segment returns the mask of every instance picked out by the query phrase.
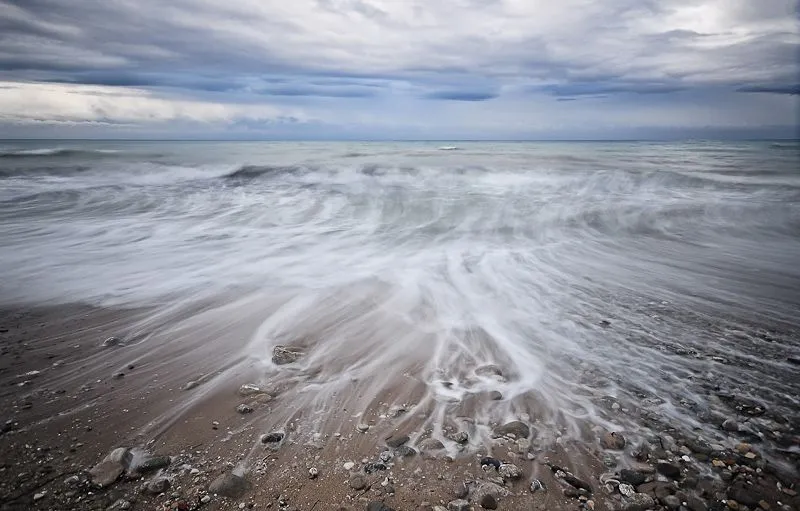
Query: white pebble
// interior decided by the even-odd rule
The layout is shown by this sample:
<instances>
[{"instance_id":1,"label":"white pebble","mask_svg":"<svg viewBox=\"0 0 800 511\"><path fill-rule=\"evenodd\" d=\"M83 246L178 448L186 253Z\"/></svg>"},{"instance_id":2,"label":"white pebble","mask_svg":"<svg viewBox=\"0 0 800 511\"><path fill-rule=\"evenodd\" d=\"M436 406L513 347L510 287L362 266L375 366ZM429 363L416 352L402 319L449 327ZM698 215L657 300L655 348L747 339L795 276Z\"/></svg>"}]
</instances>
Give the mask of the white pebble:
<instances>
[{"instance_id":1,"label":"white pebble","mask_svg":"<svg viewBox=\"0 0 800 511\"><path fill-rule=\"evenodd\" d=\"M355 463L353 462L346 462L343 466L344 469L349 471L354 469L355 465Z\"/></svg>"}]
</instances>

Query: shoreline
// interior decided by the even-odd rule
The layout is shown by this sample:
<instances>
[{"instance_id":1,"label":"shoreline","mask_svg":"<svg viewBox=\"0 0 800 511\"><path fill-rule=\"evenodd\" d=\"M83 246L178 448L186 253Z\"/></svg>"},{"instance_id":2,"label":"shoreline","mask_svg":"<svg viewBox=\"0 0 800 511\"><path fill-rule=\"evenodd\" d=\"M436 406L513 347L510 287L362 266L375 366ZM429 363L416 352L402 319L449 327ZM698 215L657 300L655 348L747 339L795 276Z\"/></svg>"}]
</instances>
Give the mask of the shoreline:
<instances>
[{"instance_id":1,"label":"shoreline","mask_svg":"<svg viewBox=\"0 0 800 511\"><path fill-rule=\"evenodd\" d=\"M381 509L378 504L400 511L466 505L478 510L494 501L498 509L627 509L690 509L765 509L799 509L796 474L786 469L798 464L797 426L779 424L787 441L784 466L774 464L752 438L720 446L665 429L653 443L631 435L624 444L594 427L582 432L582 439L563 439L537 422L536 402L527 405L532 413L517 414L526 429L500 434L504 423L469 424L469 409L495 405L489 393L474 403L452 404L453 415L430 422L428 415L442 409L437 402L424 407L427 389L420 380L394 381L379 395L371 391L369 381L344 384L332 402L317 403L313 394L322 367L295 369L289 360L284 371L264 380L262 365L244 350L260 325L250 320L222 322L202 307L188 312L177 329L161 328L176 316L142 309L120 310L68 305L54 307L4 308L0 314L0 402L3 433L0 449L0 509L230 509L248 507L303 511L313 509ZM98 489L96 467L118 448L134 449L100 468L126 472ZM238 498L215 496L208 488L220 475L243 475L247 483L228 477L220 491ZM408 441L388 448L386 438L408 435ZM262 435L282 433L281 441L261 443ZM743 408L743 417L761 413ZM313 348L300 342L298 351ZM494 459L505 464L498 472ZM468 503L452 503L466 496ZM486 469L480 463L491 456Z\"/></svg>"}]
</instances>

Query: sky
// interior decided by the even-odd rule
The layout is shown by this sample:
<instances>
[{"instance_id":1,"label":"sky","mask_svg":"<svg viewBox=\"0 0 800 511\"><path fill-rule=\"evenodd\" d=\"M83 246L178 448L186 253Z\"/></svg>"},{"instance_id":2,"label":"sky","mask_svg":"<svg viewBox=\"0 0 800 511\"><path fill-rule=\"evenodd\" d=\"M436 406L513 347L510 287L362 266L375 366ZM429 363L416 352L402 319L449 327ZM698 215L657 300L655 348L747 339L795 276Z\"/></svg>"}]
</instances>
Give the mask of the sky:
<instances>
[{"instance_id":1,"label":"sky","mask_svg":"<svg viewBox=\"0 0 800 511\"><path fill-rule=\"evenodd\" d=\"M778 138L797 137L800 111L800 4L794 0L107 0L0 0L0 138L456 139Z\"/></svg>"}]
</instances>

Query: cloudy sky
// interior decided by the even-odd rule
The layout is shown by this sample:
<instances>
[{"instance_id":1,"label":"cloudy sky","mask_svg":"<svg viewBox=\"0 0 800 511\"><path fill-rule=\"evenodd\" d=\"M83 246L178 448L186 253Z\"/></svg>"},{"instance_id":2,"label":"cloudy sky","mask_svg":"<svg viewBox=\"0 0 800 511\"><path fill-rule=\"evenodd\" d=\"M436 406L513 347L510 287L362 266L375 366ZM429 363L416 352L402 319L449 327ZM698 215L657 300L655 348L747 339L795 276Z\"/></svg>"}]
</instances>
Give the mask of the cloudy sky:
<instances>
[{"instance_id":1,"label":"cloudy sky","mask_svg":"<svg viewBox=\"0 0 800 511\"><path fill-rule=\"evenodd\" d=\"M0 137L289 138L573 138L780 137L796 135L800 105L798 0L0 0Z\"/></svg>"}]
</instances>

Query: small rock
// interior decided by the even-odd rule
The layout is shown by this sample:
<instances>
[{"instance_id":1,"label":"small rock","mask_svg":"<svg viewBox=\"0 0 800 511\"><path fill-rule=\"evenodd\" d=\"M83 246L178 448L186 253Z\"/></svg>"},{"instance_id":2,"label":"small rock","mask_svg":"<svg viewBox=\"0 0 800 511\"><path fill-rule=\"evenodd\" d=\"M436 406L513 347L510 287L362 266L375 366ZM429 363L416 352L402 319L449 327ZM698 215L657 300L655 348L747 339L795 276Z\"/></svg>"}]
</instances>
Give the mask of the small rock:
<instances>
[{"instance_id":1,"label":"small rock","mask_svg":"<svg viewBox=\"0 0 800 511\"><path fill-rule=\"evenodd\" d=\"M260 393L263 391L256 384L250 383L246 383L241 386L238 391L239 395L245 397Z\"/></svg>"},{"instance_id":2,"label":"small rock","mask_svg":"<svg viewBox=\"0 0 800 511\"><path fill-rule=\"evenodd\" d=\"M494 431L495 435L500 436L513 435L517 438L528 438L530 435L530 429L528 425L520 421L512 421L496 428Z\"/></svg>"},{"instance_id":3,"label":"small rock","mask_svg":"<svg viewBox=\"0 0 800 511\"><path fill-rule=\"evenodd\" d=\"M35 493L33 497L34 502L35 501L38 501L45 497L46 496L46 492L42 491L44 492Z\"/></svg>"},{"instance_id":4,"label":"small rock","mask_svg":"<svg viewBox=\"0 0 800 511\"><path fill-rule=\"evenodd\" d=\"M737 422L733 419L731 418L727 418L722 424L722 429L729 432L738 432L739 430L739 426Z\"/></svg>"},{"instance_id":5,"label":"small rock","mask_svg":"<svg viewBox=\"0 0 800 511\"><path fill-rule=\"evenodd\" d=\"M669 495L665 497L660 499L659 499L666 508L671 511L675 511L682 505L680 499L674 495Z\"/></svg>"},{"instance_id":6,"label":"small rock","mask_svg":"<svg viewBox=\"0 0 800 511\"><path fill-rule=\"evenodd\" d=\"M459 482L454 485L453 492L454 496L458 499L462 499L466 498L469 492L467 487L464 482Z\"/></svg>"},{"instance_id":7,"label":"small rock","mask_svg":"<svg viewBox=\"0 0 800 511\"><path fill-rule=\"evenodd\" d=\"M754 507L758 505L760 501L764 499L759 490L752 486L748 485L743 481L738 481L727 490L727 495L729 499L734 500L740 504L743 504L750 507Z\"/></svg>"},{"instance_id":8,"label":"small rock","mask_svg":"<svg viewBox=\"0 0 800 511\"><path fill-rule=\"evenodd\" d=\"M630 497L636 493L634 487L629 484L626 484L622 483L624 484L619 484L618 489L621 494L627 497Z\"/></svg>"},{"instance_id":9,"label":"small rock","mask_svg":"<svg viewBox=\"0 0 800 511\"><path fill-rule=\"evenodd\" d=\"M366 433L370 428L371 427L367 424L363 423L359 423L356 427L356 430L362 433Z\"/></svg>"},{"instance_id":10,"label":"small rock","mask_svg":"<svg viewBox=\"0 0 800 511\"><path fill-rule=\"evenodd\" d=\"M627 483L631 485L637 486L644 483L647 478L646 474L636 470L624 469L620 471L619 480L623 482Z\"/></svg>"},{"instance_id":11,"label":"small rock","mask_svg":"<svg viewBox=\"0 0 800 511\"><path fill-rule=\"evenodd\" d=\"M530 486L530 490L532 493L536 493L538 491L545 491L546 489L544 485L541 481L537 479L533 479L531 482Z\"/></svg>"},{"instance_id":12,"label":"small rock","mask_svg":"<svg viewBox=\"0 0 800 511\"><path fill-rule=\"evenodd\" d=\"M603 448L607 449L616 450L621 450L625 448L626 442L624 437L621 433L613 432L607 432L601 439L601 444Z\"/></svg>"},{"instance_id":13,"label":"small rock","mask_svg":"<svg viewBox=\"0 0 800 511\"><path fill-rule=\"evenodd\" d=\"M367 481L365 477L358 474L355 474L350 477L349 482L349 486L354 490L362 490L367 487Z\"/></svg>"},{"instance_id":14,"label":"small rock","mask_svg":"<svg viewBox=\"0 0 800 511\"><path fill-rule=\"evenodd\" d=\"M118 346L120 343L120 339L112 336L104 340L101 345L103 347L111 347Z\"/></svg>"},{"instance_id":15,"label":"small rock","mask_svg":"<svg viewBox=\"0 0 800 511\"><path fill-rule=\"evenodd\" d=\"M497 401L499 401L503 399L503 395L501 392L497 391L491 391L489 395L490 400Z\"/></svg>"},{"instance_id":16,"label":"small rock","mask_svg":"<svg viewBox=\"0 0 800 511\"><path fill-rule=\"evenodd\" d=\"M739 509L739 503L734 500L729 500L731 499L727 500L726 504L728 508L734 511L738 511Z\"/></svg>"},{"instance_id":17,"label":"small rock","mask_svg":"<svg viewBox=\"0 0 800 511\"><path fill-rule=\"evenodd\" d=\"M499 470L502 464L500 461L495 458L491 457L483 457L480 461L480 465L483 467L489 466L494 467L494 468Z\"/></svg>"},{"instance_id":18,"label":"small rock","mask_svg":"<svg viewBox=\"0 0 800 511\"><path fill-rule=\"evenodd\" d=\"M452 436L452 440L457 443L461 444L465 444L469 442L469 437L468 433L461 431L459 431Z\"/></svg>"},{"instance_id":19,"label":"small rock","mask_svg":"<svg viewBox=\"0 0 800 511\"><path fill-rule=\"evenodd\" d=\"M274 346L272 360L275 365L283 365L292 363L298 360L303 355L303 351L295 347L279 346Z\"/></svg>"},{"instance_id":20,"label":"small rock","mask_svg":"<svg viewBox=\"0 0 800 511\"><path fill-rule=\"evenodd\" d=\"M454 500L449 502L447 507L448 511L469 511L470 506L468 501L463 499Z\"/></svg>"},{"instance_id":21,"label":"small rock","mask_svg":"<svg viewBox=\"0 0 800 511\"><path fill-rule=\"evenodd\" d=\"M211 496L207 495L204 495L200 500L201 503L206 504L211 501Z\"/></svg>"},{"instance_id":22,"label":"small rock","mask_svg":"<svg viewBox=\"0 0 800 511\"><path fill-rule=\"evenodd\" d=\"M672 479L676 479L680 478L681 474L681 470L680 466L664 461L659 461L656 465L656 470L663 475Z\"/></svg>"},{"instance_id":23,"label":"small rock","mask_svg":"<svg viewBox=\"0 0 800 511\"><path fill-rule=\"evenodd\" d=\"M686 499L686 504L688 508L692 511L708 511L708 507L704 501L700 498L693 495L689 495Z\"/></svg>"},{"instance_id":24,"label":"small rock","mask_svg":"<svg viewBox=\"0 0 800 511\"><path fill-rule=\"evenodd\" d=\"M411 447L406 445L403 445L393 450L396 457L411 457L416 455L417 451Z\"/></svg>"},{"instance_id":25,"label":"small rock","mask_svg":"<svg viewBox=\"0 0 800 511\"><path fill-rule=\"evenodd\" d=\"M479 481L473 490L471 497L474 502L481 502L485 495L491 495L496 499L510 496L511 492L506 488L500 484L488 481Z\"/></svg>"},{"instance_id":26,"label":"small rock","mask_svg":"<svg viewBox=\"0 0 800 511\"><path fill-rule=\"evenodd\" d=\"M153 456L146 458L138 464L131 467L131 472L146 473L164 468L170 465L172 459L168 456Z\"/></svg>"},{"instance_id":27,"label":"small rock","mask_svg":"<svg viewBox=\"0 0 800 511\"><path fill-rule=\"evenodd\" d=\"M157 478L147 483L145 491L150 494L157 495L166 492L170 488L171 484L170 480L164 477L160 477L162 478Z\"/></svg>"},{"instance_id":28,"label":"small rock","mask_svg":"<svg viewBox=\"0 0 800 511\"><path fill-rule=\"evenodd\" d=\"M282 441L285 437L284 433L280 432L273 432L268 434L262 435L260 439L261 443L265 444L272 443L278 443Z\"/></svg>"},{"instance_id":29,"label":"small rock","mask_svg":"<svg viewBox=\"0 0 800 511\"><path fill-rule=\"evenodd\" d=\"M502 370L496 365L491 364L487 364L476 368L474 373L478 376L482 376L485 377L489 376L493 376L502 378L503 376Z\"/></svg>"},{"instance_id":30,"label":"small rock","mask_svg":"<svg viewBox=\"0 0 800 511\"><path fill-rule=\"evenodd\" d=\"M634 493L634 494L624 499L623 506L623 511L647 511L655 506L655 501L651 496L641 493Z\"/></svg>"},{"instance_id":31,"label":"small rock","mask_svg":"<svg viewBox=\"0 0 800 511\"><path fill-rule=\"evenodd\" d=\"M68 477L64 480L64 484L68 486L75 486L79 484L80 480L79 476L75 475L73 475Z\"/></svg>"},{"instance_id":32,"label":"small rock","mask_svg":"<svg viewBox=\"0 0 800 511\"><path fill-rule=\"evenodd\" d=\"M253 408L248 405L243 403L244 404L239 404L236 408L236 412L240 414L248 414L253 412Z\"/></svg>"},{"instance_id":33,"label":"small rock","mask_svg":"<svg viewBox=\"0 0 800 511\"><path fill-rule=\"evenodd\" d=\"M128 448L116 448L99 463L92 468L89 472L90 479L93 484L102 488L113 484L129 466L132 456Z\"/></svg>"},{"instance_id":34,"label":"small rock","mask_svg":"<svg viewBox=\"0 0 800 511\"><path fill-rule=\"evenodd\" d=\"M438 439L432 438L428 438L420 442L418 446L422 452L431 451L436 451L444 449L444 445Z\"/></svg>"},{"instance_id":35,"label":"small rock","mask_svg":"<svg viewBox=\"0 0 800 511\"><path fill-rule=\"evenodd\" d=\"M345 463L344 463L343 467L346 471L350 471L354 469L355 465L355 463L353 462L347 462Z\"/></svg>"},{"instance_id":36,"label":"small rock","mask_svg":"<svg viewBox=\"0 0 800 511\"><path fill-rule=\"evenodd\" d=\"M386 439L386 445L391 448L397 448L407 443L410 439L408 435L393 435Z\"/></svg>"},{"instance_id":37,"label":"small rock","mask_svg":"<svg viewBox=\"0 0 800 511\"><path fill-rule=\"evenodd\" d=\"M309 477L310 479L314 479L318 476L319 472L317 468L313 467L309 469Z\"/></svg>"},{"instance_id":38,"label":"small rock","mask_svg":"<svg viewBox=\"0 0 800 511\"><path fill-rule=\"evenodd\" d=\"M479 503L482 508L486 509L493 510L497 509L498 505L496 498L490 494L484 495Z\"/></svg>"},{"instance_id":39,"label":"small rock","mask_svg":"<svg viewBox=\"0 0 800 511\"><path fill-rule=\"evenodd\" d=\"M217 477L209 486L209 492L215 494L230 498L236 499L244 495L251 487L251 483L242 477L231 473L226 473Z\"/></svg>"},{"instance_id":40,"label":"small rock","mask_svg":"<svg viewBox=\"0 0 800 511\"><path fill-rule=\"evenodd\" d=\"M523 473L520 468L513 464L501 464L498 470L499 474L503 477L504 480L516 480L522 477Z\"/></svg>"}]
</instances>

